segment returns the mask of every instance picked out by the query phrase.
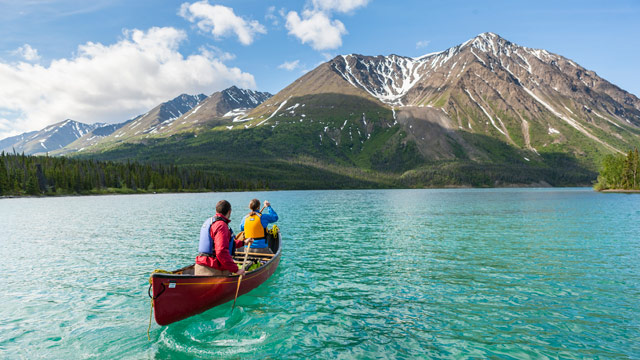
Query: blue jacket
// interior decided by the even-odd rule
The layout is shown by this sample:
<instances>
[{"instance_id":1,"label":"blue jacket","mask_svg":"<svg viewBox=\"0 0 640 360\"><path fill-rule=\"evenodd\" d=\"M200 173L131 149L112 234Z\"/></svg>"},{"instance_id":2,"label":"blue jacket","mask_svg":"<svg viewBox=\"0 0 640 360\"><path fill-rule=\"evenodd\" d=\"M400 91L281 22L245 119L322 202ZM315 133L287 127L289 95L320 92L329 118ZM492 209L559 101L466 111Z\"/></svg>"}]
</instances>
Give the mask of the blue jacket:
<instances>
[{"instance_id":1,"label":"blue jacket","mask_svg":"<svg viewBox=\"0 0 640 360\"><path fill-rule=\"evenodd\" d=\"M277 222L278 218L277 213L273 210L271 206L268 206L261 214L261 222L262 226L266 229L268 224ZM266 237L261 239L256 239L251 246L251 248L266 248L268 245L266 241ZM240 230L244 232L244 222L248 215L245 215L242 220L240 224Z\"/></svg>"}]
</instances>

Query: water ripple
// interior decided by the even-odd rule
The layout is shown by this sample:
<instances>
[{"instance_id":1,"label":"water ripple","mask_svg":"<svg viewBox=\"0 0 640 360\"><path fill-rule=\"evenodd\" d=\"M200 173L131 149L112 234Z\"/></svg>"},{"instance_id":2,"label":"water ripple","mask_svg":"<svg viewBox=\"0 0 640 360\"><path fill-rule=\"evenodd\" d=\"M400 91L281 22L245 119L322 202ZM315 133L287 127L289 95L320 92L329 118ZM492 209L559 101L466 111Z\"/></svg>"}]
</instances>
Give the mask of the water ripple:
<instances>
[{"instance_id":1,"label":"water ripple","mask_svg":"<svg viewBox=\"0 0 640 360\"><path fill-rule=\"evenodd\" d=\"M186 358L399 358L640 358L640 218L640 203L637 196L595 193L587 189L470 189L450 190L328 191L249 193L143 195L0 200L1 273L4 291L0 292L0 358ZM240 298L233 313L229 303L167 327L152 326L150 343L145 337L150 305L146 295L149 272L156 268L175 269L193 261L200 224L221 197L233 203L232 225L237 228L247 203L252 197L268 198L282 217L279 224L284 233L283 254L279 269L263 286Z\"/></svg>"}]
</instances>

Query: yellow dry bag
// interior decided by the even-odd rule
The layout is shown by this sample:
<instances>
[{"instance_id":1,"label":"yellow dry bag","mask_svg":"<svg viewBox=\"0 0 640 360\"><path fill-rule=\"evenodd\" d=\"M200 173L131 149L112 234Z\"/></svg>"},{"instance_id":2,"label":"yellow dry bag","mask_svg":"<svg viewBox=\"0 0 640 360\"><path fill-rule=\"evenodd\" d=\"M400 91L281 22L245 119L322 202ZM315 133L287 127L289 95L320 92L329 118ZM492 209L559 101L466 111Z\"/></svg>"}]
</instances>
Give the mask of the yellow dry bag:
<instances>
[{"instance_id":1,"label":"yellow dry bag","mask_svg":"<svg viewBox=\"0 0 640 360\"><path fill-rule=\"evenodd\" d=\"M244 222L244 230L245 238L252 238L257 239L265 237L265 230L262 225L260 220L261 214L257 213L255 215L247 216Z\"/></svg>"}]
</instances>

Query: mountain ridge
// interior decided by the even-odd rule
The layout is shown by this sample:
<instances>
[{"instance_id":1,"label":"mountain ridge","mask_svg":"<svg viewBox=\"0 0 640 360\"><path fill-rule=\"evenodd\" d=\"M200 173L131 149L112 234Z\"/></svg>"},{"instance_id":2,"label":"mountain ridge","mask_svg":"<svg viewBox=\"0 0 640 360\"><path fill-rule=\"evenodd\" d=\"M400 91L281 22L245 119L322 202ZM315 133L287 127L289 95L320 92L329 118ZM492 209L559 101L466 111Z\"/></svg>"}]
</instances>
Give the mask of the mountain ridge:
<instances>
[{"instance_id":1,"label":"mountain ridge","mask_svg":"<svg viewBox=\"0 0 640 360\"><path fill-rule=\"evenodd\" d=\"M323 179L306 179L316 187L334 180L348 184L351 176L357 184L410 187L456 185L493 186L500 184L586 184L595 179L595 171L602 156L631 148L640 141L640 100L571 60L544 50L520 46L492 33L484 33L448 49L417 57L348 54L337 56L303 75L273 96L265 97L259 105L243 110L223 112L219 102L225 96L210 96L157 132L89 149L87 155L105 159L123 160L129 158L197 166L239 177L264 176L264 163L287 171L268 173L272 181L280 181L280 186L309 187L299 181L301 172L322 174ZM247 160L257 156L263 159L262 165ZM214 163L206 155L214 153L219 157ZM366 182L368 174L379 180Z\"/></svg>"},{"instance_id":2,"label":"mountain ridge","mask_svg":"<svg viewBox=\"0 0 640 360\"><path fill-rule=\"evenodd\" d=\"M34 154L66 155L91 149L103 149L131 141L136 141L151 136L169 136L180 132L201 129L215 121L240 117L252 108L271 96L269 93L243 89L233 86L208 96L203 94L195 95L182 94L172 99L162 103L145 113L120 123L112 124L95 123L87 124L68 119L58 123L50 125L38 131L34 131L7 138L0 140L0 150L7 152L16 151L17 153ZM197 119L208 106L215 109L204 118ZM58 134L53 141L45 142L43 138L49 139L52 131ZM200 114L192 116L200 109ZM67 121L72 125L66 128ZM185 120L191 116L189 123ZM74 132L75 128L81 129Z\"/></svg>"}]
</instances>

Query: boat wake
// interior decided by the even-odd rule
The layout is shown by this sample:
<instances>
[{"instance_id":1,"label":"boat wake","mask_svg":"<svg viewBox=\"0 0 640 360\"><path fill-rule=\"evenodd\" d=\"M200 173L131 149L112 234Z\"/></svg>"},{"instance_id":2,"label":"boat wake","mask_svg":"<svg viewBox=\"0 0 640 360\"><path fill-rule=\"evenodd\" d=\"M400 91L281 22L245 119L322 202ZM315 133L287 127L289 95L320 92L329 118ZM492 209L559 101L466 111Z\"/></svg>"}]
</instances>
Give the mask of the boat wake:
<instances>
[{"instance_id":1,"label":"boat wake","mask_svg":"<svg viewBox=\"0 0 640 360\"><path fill-rule=\"evenodd\" d=\"M163 329L158 339L158 346L167 348L174 352L205 357L216 357L249 353L253 351L267 340L267 333L262 331L249 333L241 330L247 328L250 319L242 307L237 307L234 311L225 316L218 317L208 320L193 322L183 325L177 324Z\"/></svg>"}]
</instances>

